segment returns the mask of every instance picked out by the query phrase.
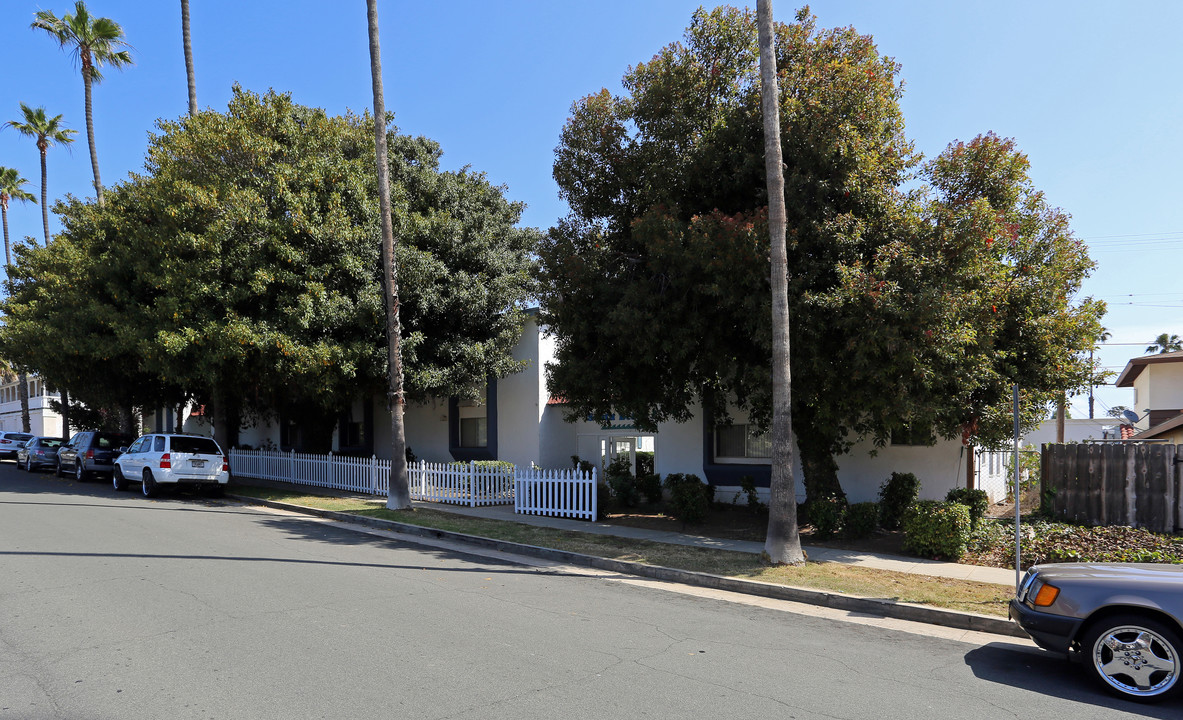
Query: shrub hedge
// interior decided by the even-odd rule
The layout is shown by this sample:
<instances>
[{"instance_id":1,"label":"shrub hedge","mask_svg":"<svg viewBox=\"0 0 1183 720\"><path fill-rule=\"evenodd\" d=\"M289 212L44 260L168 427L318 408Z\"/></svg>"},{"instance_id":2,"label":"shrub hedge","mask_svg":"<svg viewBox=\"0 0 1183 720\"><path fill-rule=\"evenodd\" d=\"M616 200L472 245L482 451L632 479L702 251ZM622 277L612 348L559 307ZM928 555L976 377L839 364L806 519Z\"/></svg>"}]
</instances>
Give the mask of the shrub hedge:
<instances>
[{"instance_id":1,"label":"shrub hedge","mask_svg":"<svg viewBox=\"0 0 1183 720\"><path fill-rule=\"evenodd\" d=\"M923 557L929 557L955 561L959 560L966 551L971 531L970 512L967 506L957 503L933 501L918 501L908 507L903 517L904 549Z\"/></svg>"}]
</instances>

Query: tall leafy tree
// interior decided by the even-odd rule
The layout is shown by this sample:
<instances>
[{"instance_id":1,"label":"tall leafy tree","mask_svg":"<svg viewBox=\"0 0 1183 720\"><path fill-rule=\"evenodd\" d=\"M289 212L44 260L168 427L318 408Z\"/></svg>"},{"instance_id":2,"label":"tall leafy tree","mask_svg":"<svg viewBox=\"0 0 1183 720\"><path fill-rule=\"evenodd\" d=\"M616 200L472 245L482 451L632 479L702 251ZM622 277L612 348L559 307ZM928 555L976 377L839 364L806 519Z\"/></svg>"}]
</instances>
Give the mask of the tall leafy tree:
<instances>
[{"instance_id":1,"label":"tall leafy tree","mask_svg":"<svg viewBox=\"0 0 1183 720\"><path fill-rule=\"evenodd\" d=\"M11 272L12 263L7 212L10 200L16 200L22 202L36 202L35 197L22 188L28 181L19 175L16 169L0 167L0 213L3 219L3 227L6 270L6 279ZM21 404L22 427L27 433L31 428L27 374L22 370L11 378L19 381L18 393ZM4 368L6 377L13 374L6 364Z\"/></svg>"},{"instance_id":2,"label":"tall leafy tree","mask_svg":"<svg viewBox=\"0 0 1183 720\"><path fill-rule=\"evenodd\" d=\"M198 111L195 74L191 40L189 4L188 0L180 0L181 9L183 49L185 60L187 80L189 111L189 115L196 115Z\"/></svg>"},{"instance_id":3,"label":"tall leafy tree","mask_svg":"<svg viewBox=\"0 0 1183 720\"><path fill-rule=\"evenodd\" d=\"M4 127L11 127L23 135L34 138L40 155L41 171L41 196L44 242L48 245L50 241L48 211L47 152L50 147L56 145L68 145L74 142L73 136L77 131L65 127L61 114L49 118L43 106L33 109L21 102L20 106L24 120L14 120L5 123Z\"/></svg>"},{"instance_id":4,"label":"tall leafy tree","mask_svg":"<svg viewBox=\"0 0 1183 720\"><path fill-rule=\"evenodd\" d=\"M770 487L769 521L765 549L769 561L775 564L801 564L805 561L798 532L793 467L790 349L786 244L786 218L782 150L780 134L780 107L775 54L773 48L774 27L771 0L758 0L757 7L761 86L761 106L764 136L765 165L769 203L768 215L771 247L772 379L772 469Z\"/></svg>"},{"instance_id":5,"label":"tall leafy tree","mask_svg":"<svg viewBox=\"0 0 1183 720\"><path fill-rule=\"evenodd\" d=\"M708 418L725 421L731 406L747 411L753 423L767 427L771 416L771 334L767 192L761 123L757 20L750 11L723 7L695 12L685 37L629 71L622 82L628 94L617 98L605 90L576 102L557 147L554 175L573 212L549 234L542 251L545 322L556 333L558 361L548 374L554 392L567 398L576 414L623 412L648 429L665 420L685 421L701 406ZM844 383L846 339L828 333L835 309L823 297L836 283L838 265L862 257L892 232L898 187L915 161L903 131L896 63L879 55L870 39L850 29L819 30L813 17L803 11L792 25L775 24L773 45L779 78L790 303L793 425L810 496L840 494L832 454L841 449L847 425L821 421L829 388Z\"/></svg>"},{"instance_id":6,"label":"tall leafy tree","mask_svg":"<svg viewBox=\"0 0 1183 720\"><path fill-rule=\"evenodd\" d=\"M14 168L0 167L0 211L3 221L4 246L6 266L10 266L12 262L11 258L8 219L7 214L10 201L15 200L21 202L36 202L35 196L23 189L29 181L19 175L18 171Z\"/></svg>"},{"instance_id":7,"label":"tall leafy tree","mask_svg":"<svg viewBox=\"0 0 1183 720\"><path fill-rule=\"evenodd\" d=\"M374 109L374 129L377 165L385 311L387 343L388 407L391 416L392 438L392 459L389 478L387 506L392 509L405 509L411 506L408 472L405 449L404 405L403 378L396 258L392 224L387 139L387 117L385 109L381 63L379 26L376 0L367 0L368 29Z\"/></svg>"},{"instance_id":8,"label":"tall leafy tree","mask_svg":"<svg viewBox=\"0 0 1183 720\"><path fill-rule=\"evenodd\" d=\"M83 0L76 0L74 14L64 14L60 19L51 11L38 11L31 28L44 30L64 48L69 50L79 63L84 83L86 129L92 167L97 202L101 205L104 201L93 122L92 86L102 81L103 75L100 69L105 66L121 69L133 63L121 26L110 18L94 17L90 14Z\"/></svg>"},{"instance_id":9,"label":"tall leafy tree","mask_svg":"<svg viewBox=\"0 0 1183 720\"><path fill-rule=\"evenodd\" d=\"M228 109L161 123L150 143L145 172L113 187L104 207L71 198L55 207L64 224L51 252L19 250L6 309L10 321L0 331L0 352L42 372L53 383L107 396L77 398L91 405L140 405L191 396L214 407L220 441L236 445L237 417L278 413L298 421L310 436L309 449L328 449L339 410L361 396L381 393L386 386L383 294L373 116L333 117L273 92L263 97L236 89ZM502 377L522 368L511 355L526 320L521 309L533 290L531 254L537 244L537 231L516 228L523 206L510 202L478 172L440 172L438 145L392 132L388 136L395 219L401 240L397 248L407 394L477 398L489 376ZM61 353L59 337L72 332L71 353Z\"/></svg>"},{"instance_id":10,"label":"tall leafy tree","mask_svg":"<svg viewBox=\"0 0 1183 720\"><path fill-rule=\"evenodd\" d=\"M47 155L48 148L54 145L70 145L74 140L75 130L64 127L61 114L49 118L43 106L34 109L25 104L20 103L23 119L6 122L5 127L11 127L23 135L34 138L39 151L41 168L41 199L44 241L48 248L50 241L48 210ZM24 364L19 364L19 393L22 415L22 427L25 432L31 432L31 421L29 408L28 379ZM63 415L64 433L69 433L68 412ZM9 245L6 239L6 252ZM7 266L11 270L11 262Z\"/></svg>"},{"instance_id":11,"label":"tall leafy tree","mask_svg":"<svg viewBox=\"0 0 1183 720\"><path fill-rule=\"evenodd\" d=\"M1165 353L1183 350L1183 340L1176 334L1162 333L1155 338L1154 342L1145 349L1145 353Z\"/></svg>"},{"instance_id":12,"label":"tall leafy tree","mask_svg":"<svg viewBox=\"0 0 1183 720\"><path fill-rule=\"evenodd\" d=\"M958 436L984 444L998 439L1011 382L1032 390L1026 421L1045 411L1055 392L1086 385L1088 348L1097 336L1103 304L1072 300L1092 265L1061 213L1048 205L1026 175L1026 159L1008 142L989 136L954 146L924 170L929 190L902 191L918 164L903 130L897 64L879 55L871 39L848 28L824 30L803 10L792 25L774 25L785 183L792 417L809 499L844 495L837 478L837 456L865 436L883 444L898 434ZM552 391L567 398L575 415L627 413L644 429L699 413L725 421L729 407L747 411L752 423L766 427L772 415L769 220L760 120L756 20L749 11L719 8L696 12L684 38L624 76L625 97L603 91L576 102L556 150L555 177L573 212L549 233L540 253L547 323L557 337L558 364L548 370Z\"/></svg>"}]
</instances>

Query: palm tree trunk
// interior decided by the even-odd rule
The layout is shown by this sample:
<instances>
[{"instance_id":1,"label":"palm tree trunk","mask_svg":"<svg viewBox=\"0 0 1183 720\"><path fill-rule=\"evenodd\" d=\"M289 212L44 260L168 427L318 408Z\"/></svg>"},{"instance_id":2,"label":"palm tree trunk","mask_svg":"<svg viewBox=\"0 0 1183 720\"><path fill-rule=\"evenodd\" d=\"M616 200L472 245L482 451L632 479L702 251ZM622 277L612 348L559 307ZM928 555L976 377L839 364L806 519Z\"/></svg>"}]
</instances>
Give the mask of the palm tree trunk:
<instances>
[{"instance_id":1,"label":"palm tree trunk","mask_svg":"<svg viewBox=\"0 0 1183 720\"><path fill-rule=\"evenodd\" d=\"M47 247L50 241L49 230L47 188L47 154L46 149L40 149L41 173L41 205L43 220L44 240Z\"/></svg>"},{"instance_id":2,"label":"palm tree trunk","mask_svg":"<svg viewBox=\"0 0 1183 720\"><path fill-rule=\"evenodd\" d=\"M31 423L29 403L28 377L26 372L22 369L19 373L18 379L19 385L18 392L21 408L22 431L26 433L31 433Z\"/></svg>"},{"instance_id":3,"label":"palm tree trunk","mask_svg":"<svg viewBox=\"0 0 1183 720\"><path fill-rule=\"evenodd\" d=\"M388 406L390 410L392 431L391 462L387 507L391 509L406 509L411 507L409 480L405 448L403 377L400 342L401 330L399 316L397 273L392 224L387 149L387 127L381 67L377 0L367 0L370 57L374 102L375 139L381 221L383 271L384 275L388 347Z\"/></svg>"},{"instance_id":4,"label":"palm tree trunk","mask_svg":"<svg viewBox=\"0 0 1183 720\"><path fill-rule=\"evenodd\" d=\"M764 554L768 563L800 565L805 561L798 530L793 455L789 350L790 345L787 276L786 225L782 152L780 135L779 104L771 0L757 0L757 17L759 36L762 106L771 242L771 263L773 346L772 372L773 388L772 454L769 517Z\"/></svg>"},{"instance_id":5,"label":"palm tree trunk","mask_svg":"<svg viewBox=\"0 0 1183 720\"><path fill-rule=\"evenodd\" d=\"M3 219L3 229L4 247L6 262L6 277L10 276L8 269L11 265L11 260L9 236L9 229L7 219L7 203L0 203L0 213Z\"/></svg>"},{"instance_id":6,"label":"palm tree trunk","mask_svg":"<svg viewBox=\"0 0 1183 720\"><path fill-rule=\"evenodd\" d=\"M196 116L198 109L196 91L194 63L193 59L191 42L189 4L188 0L181 0L181 4L183 39L183 45L187 76L189 109L190 116Z\"/></svg>"},{"instance_id":7,"label":"palm tree trunk","mask_svg":"<svg viewBox=\"0 0 1183 720\"><path fill-rule=\"evenodd\" d=\"M83 70L85 94L85 118L96 196L96 202L100 207L104 206L103 187L101 181L97 153L97 148L94 135L92 105L92 79L89 72Z\"/></svg>"},{"instance_id":8,"label":"palm tree trunk","mask_svg":"<svg viewBox=\"0 0 1183 720\"><path fill-rule=\"evenodd\" d=\"M62 388L60 396L62 427L62 436L68 440L71 437L70 432L71 425L70 400L68 391Z\"/></svg>"}]
</instances>

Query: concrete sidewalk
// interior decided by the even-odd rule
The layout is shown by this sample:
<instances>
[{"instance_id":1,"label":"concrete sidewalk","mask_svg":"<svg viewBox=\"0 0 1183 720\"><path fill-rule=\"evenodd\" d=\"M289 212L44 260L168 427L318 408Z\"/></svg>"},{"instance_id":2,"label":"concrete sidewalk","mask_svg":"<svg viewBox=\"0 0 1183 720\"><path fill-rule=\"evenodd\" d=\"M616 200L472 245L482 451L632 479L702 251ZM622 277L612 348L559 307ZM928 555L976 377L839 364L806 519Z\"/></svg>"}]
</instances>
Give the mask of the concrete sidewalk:
<instances>
[{"instance_id":1,"label":"concrete sidewalk","mask_svg":"<svg viewBox=\"0 0 1183 720\"><path fill-rule=\"evenodd\" d=\"M515 513L512 505L472 507L420 501L415 501L416 506L462 515L513 522L551 528L666 543L759 554L763 551L763 543L750 541L720 539L685 533L644 529L602 523ZM833 562L877 569L935 577L973 581L1015 587L1017 578L1013 570L886 555L816 546L804 546L809 560L817 562ZM371 496L316 487L250 479L249 485L292 490L313 494L374 500Z\"/></svg>"}]
</instances>

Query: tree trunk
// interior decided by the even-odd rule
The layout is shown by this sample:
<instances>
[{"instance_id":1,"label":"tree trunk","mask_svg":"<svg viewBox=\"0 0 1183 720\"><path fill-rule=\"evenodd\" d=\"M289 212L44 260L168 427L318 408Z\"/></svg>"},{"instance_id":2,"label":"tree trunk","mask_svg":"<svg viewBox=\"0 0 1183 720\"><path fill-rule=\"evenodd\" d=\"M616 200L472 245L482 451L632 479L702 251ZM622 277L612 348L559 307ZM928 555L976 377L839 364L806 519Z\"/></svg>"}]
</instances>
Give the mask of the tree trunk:
<instances>
[{"instance_id":1,"label":"tree trunk","mask_svg":"<svg viewBox=\"0 0 1183 720\"><path fill-rule=\"evenodd\" d=\"M181 0L181 5L183 40L183 46L187 75L189 112L190 116L196 116L198 109L196 91L194 64L192 50L190 28L189 0Z\"/></svg>"},{"instance_id":2,"label":"tree trunk","mask_svg":"<svg viewBox=\"0 0 1183 720\"><path fill-rule=\"evenodd\" d=\"M44 239L46 246L48 246L50 238L49 231L48 208L47 179L47 153L45 148L40 149L41 173L41 193Z\"/></svg>"},{"instance_id":3,"label":"tree trunk","mask_svg":"<svg viewBox=\"0 0 1183 720\"><path fill-rule=\"evenodd\" d=\"M29 403L28 376L23 369L19 372L18 381L19 382L18 393L21 410L22 430L26 433L31 433L31 421Z\"/></svg>"},{"instance_id":4,"label":"tree trunk","mask_svg":"<svg viewBox=\"0 0 1183 720\"><path fill-rule=\"evenodd\" d=\"M228 392L220 391L215 395L213 416L214 424L214 436L223 451L227 452L238 445L241 426L241 415L236 399L231 399Z\"/></svg>"},{"instance_id":5,"label":"tree trunk","mask_svg":"<svg viewBox=\"0 0 1183 720\"><path fill-rule=\"evenodd\" d=\"M367 0L369 41L374 102L376 154L381 221L383 270L384 274L388 347L388 405L391 415L392 440L391 447L391 462L387 507L391 509L409 509L411 505L408 470L405 451L403 376L401 358L397 271L393 235L387 153L387 121L384 103L377 8L377 0Z\"/></svg>"},{"instance_id":6,"label":"tree trunk","mask_svg":"<svg viewBox=\"0 0 1183 720\"><path fill-rule=\"evenodd\" d=\"M88 69L84 67L83 71L85 95L85 118L92 169L97 203L100 207L104 206L104 199L97 154L97 148L94 135L92 107L92 79ZM46 231L48 244L48 224Z\"/></svg>"},{"instance_id":7,"label":"tree trunk","mask_svg":"<svg viewBox=\"0 0 1183 720\"><path fill-rule=\"evenodd\" d=\"M835 457L837 444L833 438L815 432L807 421L798 424L805 429L797 434L797 441L801 456L807 504L820 498L837 498L846 503L847 499L837 475L838 467Z\"/></svg>"},{"instance_id":8,"label":"tree trunk","mask_svg":"<svg viewBox=\"0 0 1183 720\"><path fill-rule=\"evenodd\" d=\"M1060 395L1057 404L1056 442L1062 445L1065 441L1065 428L1066 406L1066 396Z\"/></svg>"},{"instance_id":9,"label":"tree trunk","mask_svg":"<svg viewBox=\"0 0 1183 720\"><path fill-rule=\"evenodd\" d=\"M4 247L6 262L6 277L10 277L10 271L11 261L9 235L9 229L7 219L7 203L0 203L0 214L2 214L3 224L3 231Z\"/></svg>"},{"instance_id":10,"label":"tree trunk","mask_svg":"<svg viewBox=\"0 0 1183 720\"><path fill-rule=\"evenodd\" d=\"M775 56L771 0L757 0L759 38L762 105L771 244L771 265L773 340L772 377L773 387L772 458L768 526L764 554L768 563L800 565L806 561L801 547L797 519L796 494L793 470L793 452L789 350L789 322L787 278L786 217L779 112L779 97Z\"/></svg>"},{"instance_id":11,"label":"tree trunk","mask_svg":"<svg viewBox=\"0 0 1183 720\"><path fill-rule=\"evenodd\" d=\"M184 433L185 403L183 402L177 406L176 417L175 432L180 433Z\"/></svg>"},{"instance_id":12,"label":"tree trunk","mask_svg":"<svg viewBox=\"0 0 1183 720\"><path fill-rule=\"evenodd\" d=\"M63 431L63 437L68 440L71 437L70 432L71 423L70 418L70 402L68 390L62 389L60 394L61 396L61 415Z\"/></svg>"}]
</instances>

